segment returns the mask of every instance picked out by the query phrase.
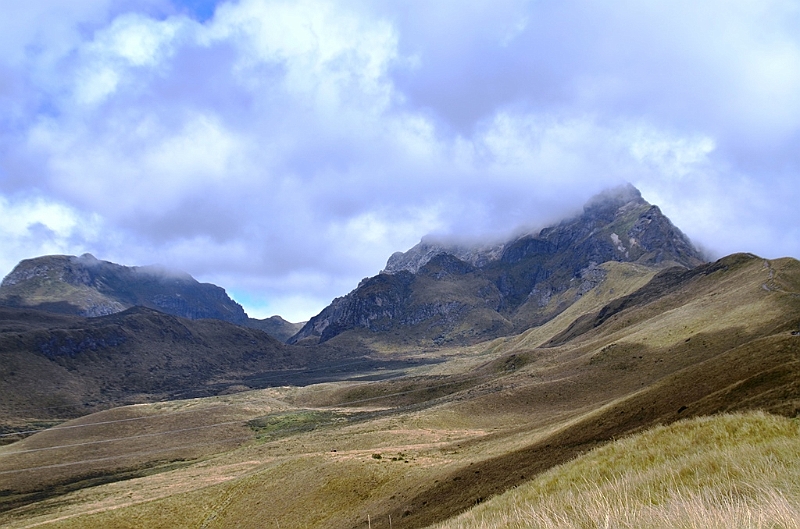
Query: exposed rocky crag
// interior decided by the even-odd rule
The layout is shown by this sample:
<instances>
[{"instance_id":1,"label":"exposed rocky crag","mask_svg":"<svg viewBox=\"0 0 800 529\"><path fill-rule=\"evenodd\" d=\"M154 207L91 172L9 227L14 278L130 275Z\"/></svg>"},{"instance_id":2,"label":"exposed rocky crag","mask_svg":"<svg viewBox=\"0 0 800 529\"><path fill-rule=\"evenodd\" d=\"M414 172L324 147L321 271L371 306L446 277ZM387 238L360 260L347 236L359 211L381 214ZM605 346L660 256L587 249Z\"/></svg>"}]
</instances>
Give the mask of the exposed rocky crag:
<instances>
[{"instance_id":1,"label":"exposed rocky crag","mask_svg":"<svg viewBox=\"0 0 800 529\"><path fill-rule=\"evenodd\" d=\"M113 314L135 306L143 306L169 314L195 320L207 318L216 319L244 325L249 319L242 307L228 296L224 289L212 284L200 283L188 274L170 271L155 266L129 267L99 260L88 253L79 257L58 255L40 257L21 261L0 285L0 305L23 308L33 308L50 312L91 317Z\"/></svg>"},{"instance_id":2,"label":"exposed rocky crag","mask_svg":"<svg viewBox=\"0 0 800 529\"><path fill-rule=\"evenodd\" d=\"M422 241L406 252L396 252L388 259L387 264L383 272L388 273L395 273L405 270L416 274L421 267L428 263L431 259L440 254L448 254L477 267L481 267L492 261L499 259L505 246L504 242L492 244L469 246L470 245L443 242L439 242L434 238L424 237Z\"/></svg>"},{"instance_id":3,"label":"exposed rocky crag","mask_svg":"<svg viewBox=\"0 0 800 529\"><path fill-rule=\"evenodd\" d=\"M653 267L679 266L690 269L706 261L689 240L657 207L646 202L635 187L628 185L599 194L587 203L582 214L551 227L491 246L446 245L425 240L407 252L392 254L383 273L362 281L354 291L334 301L318 315L311 319L289 342L326 341L348 331L366 330L407 342L440 344L445 342L468 343L513 333L550 320L605 279L605 270L598 265L611 261L631 262Z\"/></svg>"}]
</instances>

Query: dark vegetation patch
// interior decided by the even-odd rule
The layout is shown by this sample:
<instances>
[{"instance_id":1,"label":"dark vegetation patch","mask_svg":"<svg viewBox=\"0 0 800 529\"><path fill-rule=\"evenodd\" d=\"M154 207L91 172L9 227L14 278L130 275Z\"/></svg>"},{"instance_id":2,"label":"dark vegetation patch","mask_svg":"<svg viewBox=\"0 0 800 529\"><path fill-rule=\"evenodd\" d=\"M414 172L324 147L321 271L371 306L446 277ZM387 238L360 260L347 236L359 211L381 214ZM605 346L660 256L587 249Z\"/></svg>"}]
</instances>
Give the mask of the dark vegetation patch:
<instances>
[{"instance_id":1,"label":"dark vegetation patch","mask_svg":"<svg viewBox=\"0 0 800 529\"><path fill-rule=\"evenodd\" d=\"M171 471L191 465L195 461L183 459L175 459L177 460L155 461L140 464L133 468L126 468L121 470L97 471L86 472L57 483L50 484L39 489L21 492L10 489L0 490L0 512L5 512L19 507L33 504L45 500L58 497L76 491L106 484L134 479ZM28 511L31 516L37 514L37 508ZM47 510L52 509L52 505L48 505Z\"/></svg>"},{"instance_id":2,"label":"dark vegetation patch","mask_svg":"<svg viewBox=\"0 0 800 529\"><path fill-rule=\"evenodd\" d=\"M254 389L287 385L299 386L362 377L366 380L377 380L401 376L407 368L430 362L425 360L372 357L366 348L325 345L312 347L284 345L260 330L241 327L218 320L187 320L139 307L108 316L89 318L51 314L31 310L0 307L0 422L9 425L25 421L75 417L110 407L142 402L218 395L237 385Z\"/></svg>"},{"instance_id":3,"label":"dark vegetation patch","mask_svg":"<svg viewBox=\"0 0 800 529\"><path fill-rule=\"evenodd\" d=\"M460 375L454 376L443 376L436 376L411 377L388 381L378 384L370 384L345 390L336 395L336 403L340 405L369 407L374 406L385 406L397 409L418 405L432 405L435 400L454 395L477 385L486 380L487 375L469 376Z\"/></svg>"},{"instance_id":4,"label":"dark vegetation patch","mask_svg":"<svg viewBox=\"0 0 800 529\"><path fill-rule=\"evenodd\" d=\"M250 420L246 423L256 434L256 438L260 440L273 440L294 435L299 433L312 431L325 426L339 425L348 422L350 416L332 411L300 410L271 414Z\"/></svg>"}]
</instances>

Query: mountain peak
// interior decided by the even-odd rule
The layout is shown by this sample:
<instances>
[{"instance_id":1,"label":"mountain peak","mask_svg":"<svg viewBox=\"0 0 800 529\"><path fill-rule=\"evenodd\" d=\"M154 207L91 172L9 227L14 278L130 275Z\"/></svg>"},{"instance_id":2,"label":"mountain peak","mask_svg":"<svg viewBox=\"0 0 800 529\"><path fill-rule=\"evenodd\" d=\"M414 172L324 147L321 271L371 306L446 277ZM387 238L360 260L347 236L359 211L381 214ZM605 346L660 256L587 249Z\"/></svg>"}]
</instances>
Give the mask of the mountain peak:
<instances>
[{"instance_id":1,"label":"mountain peak","mask_svg":"<svg viewBox=\"0 0 800 529\"><path fill-rule=\"evenodd\" d=\"M240 305L228 297L224 289L214 285L198 283L190 274L173 271L159 266L129 267L98 259L87 253L80 256L52 255L23 260L0 283L0 305L35 308L47 311L93 317L111 314L136 306L142 306L190 319L213 318L240 324L247 320L247 316Z\"/></svg>"},{"instance_id":2,"label":"mountain peak","mask_svg":"<svg viewBox=\"0 0 800 529\"><path fill-rule=\"evenodd\" d=\"M352 293L335 300L331 305L309 321L289 342L315 337L323 341L350 330L362 329L438 344L454 339L458 343L486 339L523 330L553 318L602 281L607 271L599 265L609 262L630 262L656 269L675 265L691 268L705 262L687 237L655 206L648 203L634 186L628 184L602 192L588 201L581 214L544 229L491 245L441 242L426 238L406 252L392 254L380 276L363 281Z\"/></svg>"},{"instance_id":3,"label":"mountain peak","mask_svg":"<svg viewBox=\"0 0 800 529\"><path fill-rule=\"evenodd\" d=\"M537 233L524 233L510 240L487 243L470 243L465 241L453 242L429 236L423 237L419 243L405 252L396 252L389 257L383 273L396 273L403 270L416 273L434 257L443 253L451 255L476 267L482 267L491 262L501 259L508 248L518 241L545 236L558 228L570 225L588 227L587 236L597 224L607 224L626 216L635 215L652 206L643 198L639 190L629 182L622 185L602 191L588 200L581 215L563 220L559 225L546 228ZM680 263L686 266L693 266L700 263L702 259ZM686 245L692 246L684 236Z\"/></svg>"},{"instance_id":4,"label":"mountain peak","mask_svg":"<svg viewBox=\"0 0 800 529\"><path fill-rule=\"evenodd\" d=\"M650 205L643 198L639 190L630 183L627 183L616 187L605 190L590 198L584 207L584 212L596 209L616 209L628 205Z\"/></svg>"}]
</instances>

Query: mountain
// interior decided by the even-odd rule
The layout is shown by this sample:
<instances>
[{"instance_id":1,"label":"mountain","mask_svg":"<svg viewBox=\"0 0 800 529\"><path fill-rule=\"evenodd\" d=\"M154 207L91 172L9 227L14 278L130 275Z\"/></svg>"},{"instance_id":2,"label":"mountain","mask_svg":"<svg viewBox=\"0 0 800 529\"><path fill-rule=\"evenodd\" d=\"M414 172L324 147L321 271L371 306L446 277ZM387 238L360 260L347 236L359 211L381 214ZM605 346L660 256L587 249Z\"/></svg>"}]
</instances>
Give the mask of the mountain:
<instances>
[{"instance_id":1,"label":"mountain","mask_svg":"<svg viewBox=\"0 0 800 529\"><path fill-rule=\"evenodd\" d=\"M361 369L373 364L362 352L325 347L308 348L286 345L265 332L214 319L189 320L144 307L134 307L118 313L90 318L0 306L0 432L17 421L35 418L42 420L83 415L95 409L135 402L213 395L221 392L286 384L300 385L343 377L353 369Z\"/></svg>"},{"instance_id":2,"label":"mountain","mask_svg":"<svg viewBox=\"0 0 800 529\"><path fill-rule=\"evenodd\" d=\"M629 262L655 269L672 267L693 268L705 260L687 238L657 207L646 202L635 187L627 185L600 194L585 204L582 214L551 227L498 244L475 246L441 243L425 240L407 252L392 254L383 273L362 281L355 290L333 302L304 326L289 342L326 341L346 333L373 339L379 334L383 340L421 344L470 343L515 333L550 320L603 281L608 273L604 263Z\"/></svg>"},{"instance_id":3,"label":"mountain","mask_svg":"<svg viewBox=\"0 0 800 529\"><path fill-rule=\"evenodd\" d=\"M767 520L772 527L795 527L800 499L797 483L797 417L800 405L800 262L792 258L766 260L750 254L736 254L695 267L653 268L629 262L604 262L607 278L553 319L520 334L468 347L409 349L408 356L435 360L395 378L365 378L306 387L278 387L217 397L119 407L60 424L0 448L0 526L107 527L294 527L336 529L367 528L474 527L452 517L473 512L484 527L504 527L509 509L492 518L483 510L535 484L564 493L563 501L540 507L567 526L590 527L607 513L607 480L619 484L626 511L612 513L612 520L626 520L662 507L693 513L698 523L666 522L641 526L740 526L743 519ZM41 318L74 318L36 313L4 326L9 344L41 324ZM554 482L555 467L588 453L590 463ZM618 440L630 449L607 458L593 450ZM778 500L789 509L774 523L760 515ZM517 510L529 522L540 502L523 497ZM576 501L575 486L597 500L595 511ZM677 434L658 444L650 434L673 424ZM674 490L686 484L699 493L676 503ZM633 482L625 478L632 456L643 463ZM746 442L737 458L719 449L738 440ZM122 373L133 352L118 356ZM85 367L65 362L66 367L79 375ZM663 468L657 477L648 469L653 463ZM330 347L330 343L307 348L308 352Z\"/></svg>"},{"instance_id":4,"label":"mountain","mask_svg":"<svg viewBox=\"0 0 800 529\"><path fill-rule=\"evenodd\" d=\"M285 342L297 333L304 326L306 322L294 323L287 321L278 315L267 318L261 319L249 318L244 324L244 326L261 330L281 341Z\"/></svg>"},{"instance_id":5,"label":"mountain","mask_svg":"<svg viewBox=\"0 0 800 529\"><path fill-rule=\"evenodd\" d=\"M113 314L135 306L141 306L193 320L208 318L243 324L249 319L242 307L228 296L223 288L207 283L200 283L188 274L167 270L158 266L130 267L99 260L88 253L79 257L58 255L40 257L21 261L0 283L0 305L91 317Z\"/></svg>"},{"instance_id":6,"label":"mountain","mask_svg":"<svg viewBox=\"0 0 800 529\"><path fill-rule=\"evenodd\" d=\"M676 227L632 188L623 188L591 200L580 216L493 246L472 247L426 240L412 251L391 257L386 270L330 305L328 326L288 346L259 331L212 319L189 320L142 307L92 318L20 308L0 308L0 461L0 526L15 527L296 527L338 529L377 527L412 528L470 526L454 516L475 517L481 527L502 527L490 510L508 522L506 503L511 494L528 523L538 509L554 515L560 525L590 526L607 513L607 481L621 487L622 497L611 520L637 520L660 507L693 514L692 524L676 518L652 526L733 526L757 517L768 525L794 527L800 511L796 458L800 388L800 262L790 258L768 260L743 252L706 264ZM564 494L551 506L518 494L533 487ZM594 512L575 500L575 482L597 500ZM675 491L686 485L698 494L676 503ZM389 345L373 356L352 347ZM720 453L723 444L742 445L733 452ZM666 427L676 434L655 443ZM603 446L616 441L611 457ZM647 464L632 468L631 458Z\"/></svg>"}]
</instances>

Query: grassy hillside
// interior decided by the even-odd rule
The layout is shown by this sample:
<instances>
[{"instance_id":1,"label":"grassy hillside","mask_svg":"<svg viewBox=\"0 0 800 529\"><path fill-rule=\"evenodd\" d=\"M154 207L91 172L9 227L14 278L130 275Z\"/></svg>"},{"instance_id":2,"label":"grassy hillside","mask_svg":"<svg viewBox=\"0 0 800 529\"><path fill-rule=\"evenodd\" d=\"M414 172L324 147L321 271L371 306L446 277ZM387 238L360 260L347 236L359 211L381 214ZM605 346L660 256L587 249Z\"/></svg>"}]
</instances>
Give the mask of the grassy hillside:
<instances>
[{"instance_id":1,"label":"grassy hillside","mask_svg":"<svg viewBox=\"0 0 800 529\"><path fill-rule=\"evenodd\" d=\"M800 523L800 421L760 413L706 417L654 428L644 433L617 441L550 470L533 480L435 527L441 529L590 528L594 527L645 528L703 528L798 527Z\"/></svg>"},{"instance_id":2,"label":"grassy hillside","mask_svg":"<svg viewBox=\"0 0 800 529\"><path fill-rule=\"evenodd\" d=\"M189 320L138 307L116 314L94 318L50 314L35 310L0 307L0 444L10 439L13 431L39 429L44 425L119 405L216 394L286 384L303 384L352 376L354 369L359 375L380 365L387 373L403 364L386 359L370 359L354 348L317 347L313 350L284 345L264 332L213 319Z\"/></svg>"},{"instance_id":3,"label":"grassy hillside","mask_svg":"<svg viewBox=\"0 0 800 529\"><path fill-rule=\"evenodd\" d=\"M490 508L505 492L537 486L544 473L615 440L689 418L670 429L656 429L633 443L653 446L653 455L601 455L591 482L604 491L603 475L613 484L641 471L621 493L641 499L668 467L704 470L700 477L717 475L702 453L731 448L716 484L736 483L736 461L751 448L731 447L737 437L755 444L753 460L774 454L776 474L763 484L796 503L797 489L780 488L798 477L782 468L797 459L797 445L779 446L780 431L797 435L796 423L763 415L730 416L703 435L705 415L758 409L792 418L800 408L800 263L793 260L766 261L751 255L736 255L691 271L664 271L649 281L635 269L612 266L608 275L620 280L582 298L576 307L541 328L481 346L418 351L419 363L402 377L380 380L379 371L360 380L264 390L198 400L121 408L61 425L67 428L43 432L0 449L0 526L23 527L47 523L46 527L288 527L321 528L390 527L421 528L444 522L480 504ZM726 498L691 489L691 475L678 475L674 497L687 498L713 515ZM675 520L671 492L662 486L663 513L650 513L653 520ZM769 495L742 495L745 507L767 502ZM574 491L576 501L590 500L592 487ZM744 434L765 429L763 444ZM626 273L639 288L623 288ZM675 446L675 452L659 453L659 446ZM611 471L611 461L623 461L621 469ZM561 485L570 478L546 478Z\"/></svg>"}]
</instances>

